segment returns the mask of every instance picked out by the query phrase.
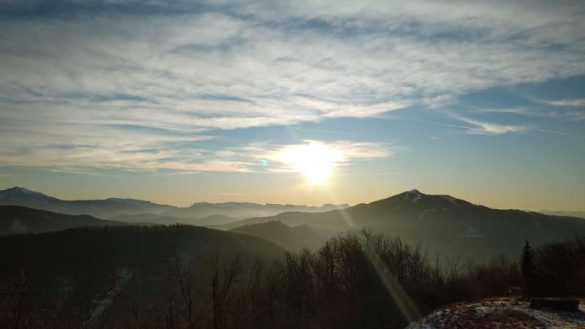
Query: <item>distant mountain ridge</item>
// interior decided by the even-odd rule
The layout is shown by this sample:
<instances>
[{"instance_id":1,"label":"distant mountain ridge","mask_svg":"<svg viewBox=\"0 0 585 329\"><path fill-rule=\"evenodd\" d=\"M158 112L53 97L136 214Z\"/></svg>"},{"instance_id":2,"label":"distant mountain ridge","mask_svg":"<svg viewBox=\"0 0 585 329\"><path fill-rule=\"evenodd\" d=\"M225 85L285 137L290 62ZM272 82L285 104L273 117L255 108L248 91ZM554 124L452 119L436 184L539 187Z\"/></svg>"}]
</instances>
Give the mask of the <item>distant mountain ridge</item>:
<instances>
[{"instance_id":1,"label":"distant mountain ridge","mask_svg":"<svg viewBox=\"0 0 585 329\"><path fill-rule=\"evenodd\" d=\"M289 212L273 216L252 218L224 225L218 228L229 229L271 222L280 222L289 226L308 225L333 232L342 232L347 230L365 228L399 237L410 243L420 243L430 251L451 256L471 256L477 259L486 259L501 253L515 258L523 243L527 240L536 245L585 235L585 220L580 218L546 215L541 213L512 210L493 209L447 195L427 195L415 189L395 195L388 198L365 204L361 204L341 210L336 210L320 213Z\"/></svg>"},{"instance_id":2,"label":"distant mountain ridge","mask_svg":"<svg viewBox=\"0 0 585 329\"><path fill-rule=\"evenodd\" d=\"M15 187L0 191L0 205L12 205L44 210L73 215L89 215L105 219L114 219L136 223L153 223L166 224L183 223L197 225L219 225L249 217L270 216L289 211L318 212L344 208L348 205L334 205L328 204L321 206L312 206L280 204L263 204L244 202L235 202L217 203L199 202L185 208L168 205L159 204L148 201L126 198L110 198L99 200L62 200L37 192L20 187Z\"/></svg>"},{"instance_id":3,"label":"distant mountain ridge","mask_svg":"<svg viewBox=\"0 0 585 329\"><path fill-rule=\"evenodd\" d=\"M221 215L240 219L252 217L265 216L270 216L285 212L295 211L312 212L321 212L346 208L347 204L337 205L327 204L320 206L291 205L289 204L263 204L243 202L210 203L208 202L198 202L187 208L178 208L168 212L166 215L181 218L197 217L201 218L216 215Z\"/></svg>"},{"instance_id":4,"label":"distant mountain ridge","mask_svg":"<svg viewBox=\"0 0 585 329\"><path fill-rule=\"evenodd\" d=\"M122 214L151 213L161 213L174 208L173 206L163 205L141 200L118 198L111 198L100 200L62 200L20 187L16 187L0 191L0 205L12 205L57 212L62 214L79 215L89 215L101 218L107 218Z\"/></svg>"},{"instance_id":5,"label":"distant mountain ridge","mask_svg":"<svg viewBox=\"0 0 585 329\"><path fill-rule=\"evenodd\" d=\"M164 214L143 214L126 215L124 214L109 218L112 220L136 224L149 224L168 225L181 224L199 226L212 226L223 225L238 221L241 219L222 215L212 215L204 217L186 217L182 218L169 216Z\"/></svg>"},{"instance_id":6,"label":"distant mountain ridge","mask_svg":"<svg viewBox=\"0 0 585 329\"><path fill-rule=\"evenodd\" d=\"M584 218L585 220L585 211L561 211L545 210L541 210L540 212L545 214L559 216L567 216Z\"/></svg>"}]
</instances>

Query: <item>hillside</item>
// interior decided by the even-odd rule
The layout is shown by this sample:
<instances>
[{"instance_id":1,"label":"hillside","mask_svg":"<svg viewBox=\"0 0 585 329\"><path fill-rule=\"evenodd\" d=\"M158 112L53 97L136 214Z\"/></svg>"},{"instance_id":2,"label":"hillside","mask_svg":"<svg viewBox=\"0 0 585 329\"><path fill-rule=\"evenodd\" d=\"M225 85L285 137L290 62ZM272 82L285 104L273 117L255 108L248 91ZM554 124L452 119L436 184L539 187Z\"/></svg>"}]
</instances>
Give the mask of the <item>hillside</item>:
<instances>
[{"instance_id":1,"label":"hillside","mask_svg":"<svg viewBox=\"0 0 585 329\"><path fill-rule=\"evenodd\" d=\"M185 312L182 305L190 301L202 307L207 304L208 292L215 278L224 286L227 274L234 285L247 278L247 274L258 261L269 263L284 253L283 249L269 242L246 235L189 226L165 226L139 227L126 226L122 227L81 228L43 234L0 237L0 295L8 297L0 300L0 318L11 314L12 297L22 294L26 300L23 311L25 328L94 328L104 316L113 321L130 321L138 304L145 316L151 311L152 304L178 308L174 312ZM61 317L52 316L56 311ZM170 313L175 318L177 313Z\"/></svg>"},{"instance_id":2,"label":"hillside","mask_svg":"<svg viewBox=\"0 0 585 329\"><path fill-rule=\"evenodd\" d=\"M0 235L6 235L28 233L39 233L55 231L79 227L88 227L118 225L124 225L124 223L114 221L102 220L86 215L68 215L52 212L16 206L0 206Z\"/></svg>"},{"instance_id":3,"label":"hillside","mask_svg":"<svg viewBox=\"0 0 585 329\"><path fill-rule=\"evenodd\" d=\"M156 270L177 252L184 253L184 256L194 260L200 257L229 256L240 254L247 257L274 258L282 253L282 249L267 241L246 235L190 226L175 225L177 226L154 226L148 227L136 226L90 228L77 228L56 232L32 235L14 235L0 238L0 259L3 259L1 275L16 271L19 266L23 266L40 275L46 275L53 270L58 271L65 269L81 269L85 271L95 266L105 271L114 270L119 267L139 268L145 271Z\"/></svg>"},{"instance_id":4,"label":"hillside","mask_svg":"<svg viewBox=\"0 0 585 329\"><path fill-rule=\"evenodd\" d=\"M545 214L559 216L565 216L585 218L585 212L583 211L559 211L545 210L541 210L540 212Z\"/></svg>"},{"instance_id":5,"label":"hillside","mask_svg":"<svg viewBox=\"0 0 585 329\"><path fill-rule=\"evenodd\" d=\"M585 235L585 220L580 218L555 216L517 210L504 210L488 208L446 195L429 195L413 190L367 204L361 204L342 210L338 210L321 213L313 213L293 212L280 214L276 216L252 218L226 225L221 228L231 229L241 226L276 221L293 226L305 224L336 232L352 229L368 228L394 236L400 237L410 243L420 243L432 254L439 253L446 256L470 256L478 260L484 260L500 253L516 258L521 247L525 240L529 240L532 244L537 245Z\"/></svg>"},{"instance_id":6,"label":"hillside","mask_svg":"<svg viewBox=\"0 0 585 329\"><path fill-rule=\"evenodd\" d=\"M262 223L242 226L232 229L231 231L255 236L272 242L290 251L297 251L306 248L313 250L320 248L332 235L331 231L321 229L308 225L301 225L294 227L287 225L277 221L272 222Z\"/></svg>"}]
</instances>

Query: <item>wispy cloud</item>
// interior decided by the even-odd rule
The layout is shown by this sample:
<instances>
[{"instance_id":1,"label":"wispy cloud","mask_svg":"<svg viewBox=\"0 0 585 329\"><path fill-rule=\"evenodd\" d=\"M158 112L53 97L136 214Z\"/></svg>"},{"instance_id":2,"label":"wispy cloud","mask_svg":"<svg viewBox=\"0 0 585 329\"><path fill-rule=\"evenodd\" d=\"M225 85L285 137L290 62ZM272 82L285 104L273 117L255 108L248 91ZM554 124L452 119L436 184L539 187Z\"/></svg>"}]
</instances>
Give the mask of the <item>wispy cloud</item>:
<instances>
[{"instance_id":1,"label":"wispy cloud","mask_svg":"<svg viewBox=\"0 0 585 329\"><path fill-rule=\"evenodd\" d=\"M585 109L585 98L574 98L570 99L566 99L548 100L539 100L544 103L555 106L566 107L584 107Z\"/></svg>"},{"instance_id":2,"label":"wispy cloud","mask_svg":"<svg viewBox=\"0 0 585 329\"><path fill-rule=\"evenodd\" d=\"M474 109L473 113L490 113L511 114L524 115L528 116L533 115L537 115L542 114L536 111L525 108L515 107L512 107L508 108L490 108Z\"/></svg>"},{"instance_id":3,"label":"wispy cloud","mask_svg":"<svg viewBox=\"0 0 585 329\"><path fill-rule=\"evenodd\" d=\"M206 138L200 137L179 139L171 137L167 139L153 136L151 140L144 140L136 142L127 139L128 136L118 136L114 135L103 139L101 144L68 143L56 144L48 144L44 141L22 141L17 137L3 139L9 143L0 150L0 165L8 166L40 167L60 171L86 172L92 169L118 169L134 171L164 171L172 173L219 172L278 172L289 171L286 164L277 156L285 149L297 147L304 144L273 144L266 142L260 142L235 146L212 148L200 145L198 142ZM335 160L335 166L346 166L357 160L369 160L388 157L394 153L393 148L384 143L358 142L344 140L330 142L304 141L303 143L318 143L340 155ZM188 145L181 145L177 140L181 140ZM46 135L50 138L55 136Z\"/></svg>"},{"instance_id":4,"label":"wispy cloud","mask_svg":"<svg viewBox=\"0 0 585 329\"><path fill-rule=\"evenodd\" d=\"M526 126L516 125L501 124L472 119L460 116L452 116L456 119L462 122L469 124L471 126L462 126L463 128L468 129L469 132L473 134L493 135L497 135L509 133L515 133L525 131L530 128Z\"/></svg>"},{"instance_id":5,"label":"wispy cloud","mask_svg":"<svg viewBox=\"0 0 585 329\"><path fill-rule=\"evenodd\" d=\"M295 124L343 117L356 118L372 117L415 104L431 107L447 103L468 92L485 88L585 74L585 48L583 40L585 6L578 2L553 5L546 1L508 2L481 1L470 3L411 1L407 3L394 1L340 1L333 6L311 1L286 1L271 3L260 1L232 2L150 1L146 4L134 1L118 1L107 4L79 1L47 3L42 1L27 1L25 6L15 2L0 5L5 13L0 24L0 109L1 165L12 165L116 167L130 169L204 170L208 168L230 171L251 170L247 162L208 154L197 144L220 130ZM464 119L474 133L498 134L522 131L524 127ZM563 106L581 106L577 99Z\"/></svg>"}]
</instances>

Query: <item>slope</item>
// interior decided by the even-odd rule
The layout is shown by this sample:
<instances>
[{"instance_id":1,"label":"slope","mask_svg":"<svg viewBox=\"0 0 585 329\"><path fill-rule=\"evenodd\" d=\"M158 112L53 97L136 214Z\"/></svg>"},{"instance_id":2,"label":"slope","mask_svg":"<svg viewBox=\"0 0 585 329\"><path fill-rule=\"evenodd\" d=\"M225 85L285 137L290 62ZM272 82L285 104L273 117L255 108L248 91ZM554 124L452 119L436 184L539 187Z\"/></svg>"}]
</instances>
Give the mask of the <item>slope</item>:
<instances>
[{"instance_id":1,"label":"slope","mask_svg":"<svg viewBox=\"0 0 585 329\"><path fill-rule=\"evenodd\" d=\"M265 239L274 243L290 251L297 251L306 248L313 250L320 248L333 234L333 232L308 225L301 225L294 227L287 225L277 221L262 223L242 226L232 229L233 232L243 233Z\"/></svg>"},{"instance_id":2,"label":"slope","mask_svg":"<svg viewBox=\"0 0 585 329\"><path fill-rule=\"evenodd\" d=\"M86 215L79 215L75 216L40 210L16 206L0 206L0 235L4 235L28 233L38 233L56 231L72 228L80 227L84 227L116 225L124 225L125 223L113 221L102 220Z\"/></svg>"},{"instance_id":3,"label":"slope","mask_svg":"<svg viewBox=\"0 0 585 329\"><path fill-rule=\"evenodd\" d=\"M420 243L432 254L438 253L445 256L456 257L470 257L483 260L502 253L516 258L524 241L529 240L532 244L537 245L585 235L585 221L579 218L554 216L516 210L491 209L446 195L429 195L413 190L367 204L361 204L342 210L338 210L321 213L285 213L270 217L261 217L248 219L223 226L224 229L232 229L239 226L276 221L293 226L305 224L330 230L341 231L352 229L368 228L394 236L400 237L410 243Z\"/></svg>"}]
</instances>

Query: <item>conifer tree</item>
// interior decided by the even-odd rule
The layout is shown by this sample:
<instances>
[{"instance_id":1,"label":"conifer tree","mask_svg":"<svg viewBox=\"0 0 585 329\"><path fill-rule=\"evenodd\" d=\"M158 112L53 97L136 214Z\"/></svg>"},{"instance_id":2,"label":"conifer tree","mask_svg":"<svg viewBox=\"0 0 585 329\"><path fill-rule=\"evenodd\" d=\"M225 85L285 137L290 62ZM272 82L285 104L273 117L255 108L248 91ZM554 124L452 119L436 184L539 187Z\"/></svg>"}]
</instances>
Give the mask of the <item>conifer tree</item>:
<instances>
[{"instance_id":1,"label":"conifer tree","mask_svg":"<svg viewBox=\"0 0 585 329\"><path fill-rule=\"evenodd\" d=\"M522 278L523 278L523 295L528 297L534 295L534 286L536 273L534 267L534 255L533 250L528 241L526 241L523 249L520 262Z\"/></svg>"}]
</instances>

